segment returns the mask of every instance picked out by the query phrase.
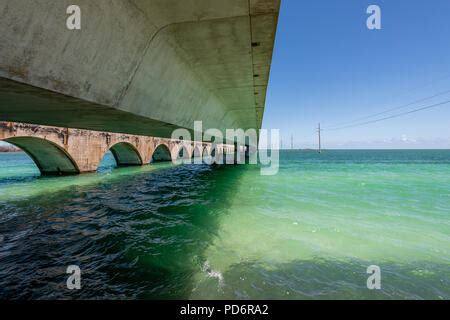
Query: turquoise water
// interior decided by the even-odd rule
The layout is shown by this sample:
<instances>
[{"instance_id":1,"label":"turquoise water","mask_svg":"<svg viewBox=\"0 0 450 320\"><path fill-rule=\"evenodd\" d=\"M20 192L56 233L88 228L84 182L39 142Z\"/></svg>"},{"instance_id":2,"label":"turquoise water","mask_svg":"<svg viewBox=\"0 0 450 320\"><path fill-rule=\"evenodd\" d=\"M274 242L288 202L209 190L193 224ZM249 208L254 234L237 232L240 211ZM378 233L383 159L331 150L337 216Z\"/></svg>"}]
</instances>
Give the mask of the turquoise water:
<instances>
[{"instance_id":1,"label":"turquoise water","mask_svg":"<svg viewBox=\"0 0 450 320\"><path fill-rule=\"evenodd\" d=\"M450 151L327 151L322 154L304 151L285 151L281 153L279 175L262 177L257 166L224 166L156 164L140 168L113 168L114 162L109 154L98 173L74 177L42 178L32 162L22 153L0 155L0 298L52 298L232 299L450 299ZM66 267L72 264L79 265L82 271L82 289L77 291L66 290ZM381 269L381 290L368 290L366 268L377 264Z\"/></svg>"}]
</instances>

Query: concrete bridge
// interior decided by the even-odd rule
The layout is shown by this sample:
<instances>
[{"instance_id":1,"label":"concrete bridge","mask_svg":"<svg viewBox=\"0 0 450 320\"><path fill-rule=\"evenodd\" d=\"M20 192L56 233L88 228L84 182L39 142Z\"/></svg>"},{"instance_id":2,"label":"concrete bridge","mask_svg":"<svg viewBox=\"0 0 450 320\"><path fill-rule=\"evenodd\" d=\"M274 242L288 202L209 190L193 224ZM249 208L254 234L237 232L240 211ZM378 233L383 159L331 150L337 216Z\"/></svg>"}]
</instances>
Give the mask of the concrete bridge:
<instances>
[{"instance_id":1,"label":"concrete bridge","mask_svg":"<svg viewBox=\"0 0 450 320\"><path fill-rule=\"evenodd\" d=\"M203 128L232 129L259 129L263 118L265 99L280 4L280 0L30 0L1 0L0 8L0 120L139 135L146 135L169 138L175 128L194 130L194 120L203 121ZM154 149L157 140L99 133L90 138L82 136L81 131L70 130L66 136L59 129L52 136L53 146L46 149L49 153L56 146L72 157L68 162L54 164L48 168L41 162L42 170L94 170L101 153L114 142L122 141L135 146L136 156L119 161L126 163L149 162L149 151ZM78 144L69 142L78 135L81 139L109 139L113 142L102 144L95 157L88 157L82 153L77 156L72 150ZM70 30L66 27L67 9L71 5L78 5L81 10L81 30ZM35 150L30 140L16 141L29 150ZM62 136L68 138L69 144L66 148ZM122 154L118 145L114 153Z\"/></svg>"},{"instance_id":2,"label":"concrete bridge","mask_svg":"<svg viewBox=\"0 0 450 320\"><path fill-rule=\"evenodd\" d=\"M191 162L191 158L222 157L226 154L234 154L234 145L223 145L213 146L209 143L184 141L153 137L74 129L44 126L10 122L0 122L0 139L19 147L29 155L34 161L43 175L65 175L96 171L105 153L111 151L116 161L118 166L137 166L149 164L158 161Z\"/></svg>"}]
</instances>

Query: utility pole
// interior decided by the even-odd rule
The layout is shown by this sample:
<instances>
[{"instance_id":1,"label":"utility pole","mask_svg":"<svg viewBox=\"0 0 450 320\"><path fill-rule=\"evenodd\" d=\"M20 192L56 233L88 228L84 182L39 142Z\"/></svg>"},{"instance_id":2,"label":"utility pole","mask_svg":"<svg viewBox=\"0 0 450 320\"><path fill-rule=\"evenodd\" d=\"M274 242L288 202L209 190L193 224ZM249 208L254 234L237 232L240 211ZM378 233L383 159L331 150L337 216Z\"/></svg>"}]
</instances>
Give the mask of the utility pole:
<instances>
[{"instance_id":1,"label":"utility pole","mask_svg":"<svg viewBox=\"0 0 450 320\"><path fill-rule=\"evenodd\" d=\"M291 134L291 150L293 150L293 134Z\"/></svg>"},{"instance_id":2,"label":"utility pole","mask_svg":"<svg viewBox=\"0 0 450 320\"><path fill-rule=\"evenodd\" d=\"M318 152L320 153L322 152L321 147L321 132L322 130L319 122L317 130L318 134L318 142L319 146L318 144L319 147Z\"/></svg>"}]
</instances>

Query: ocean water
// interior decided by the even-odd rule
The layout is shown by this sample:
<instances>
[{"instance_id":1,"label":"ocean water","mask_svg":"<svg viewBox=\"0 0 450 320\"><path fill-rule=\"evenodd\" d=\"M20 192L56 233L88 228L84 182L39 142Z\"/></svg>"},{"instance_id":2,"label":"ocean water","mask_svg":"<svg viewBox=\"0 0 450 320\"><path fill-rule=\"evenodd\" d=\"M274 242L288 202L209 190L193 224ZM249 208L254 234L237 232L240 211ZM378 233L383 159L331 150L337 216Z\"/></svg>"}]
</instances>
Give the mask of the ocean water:
<instances>
[{"instance_id":1,"label":"ocean water","mask_svg":"<svg viewBox=\"0 0 450 320\"><path fill-rule=\"evenodd\" d=\"M140 168L114 168L114 160L108 155L98 173L73 177L43 178L29 158L24 153L0 154L0 299L7 299L286 299L450 299L450 150L356 151L326 151L321 154L305 151L281 151L280 172L274 176L261 176L258 166L224 166L155 164ZM75 264L81 268L81 290L68 291L66 268ZM367 289L367 267L378 265L381 271L381 290Z\"/></svg>"}]
</instances>

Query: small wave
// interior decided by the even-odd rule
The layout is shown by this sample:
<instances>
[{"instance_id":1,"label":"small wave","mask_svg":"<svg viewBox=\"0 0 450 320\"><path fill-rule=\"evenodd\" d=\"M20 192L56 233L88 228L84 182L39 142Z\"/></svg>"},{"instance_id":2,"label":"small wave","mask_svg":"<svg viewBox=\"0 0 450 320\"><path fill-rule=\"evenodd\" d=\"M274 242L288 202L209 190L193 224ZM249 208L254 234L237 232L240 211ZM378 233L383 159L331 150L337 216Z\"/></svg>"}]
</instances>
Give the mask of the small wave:
<instances>
[{"instance_id":1,"label":"small wave","mask_svg":"<svg viewBox=\"0 0 450 320\"><path fill-rule=\"evenodd\" d=\"M205 261L202 266L201 268L202 272L206 273L209 278L214 278L218 280L220 287L223 283L223 274L219 271L212 270L208 261Z\"/></svg>"}]
</instances>

